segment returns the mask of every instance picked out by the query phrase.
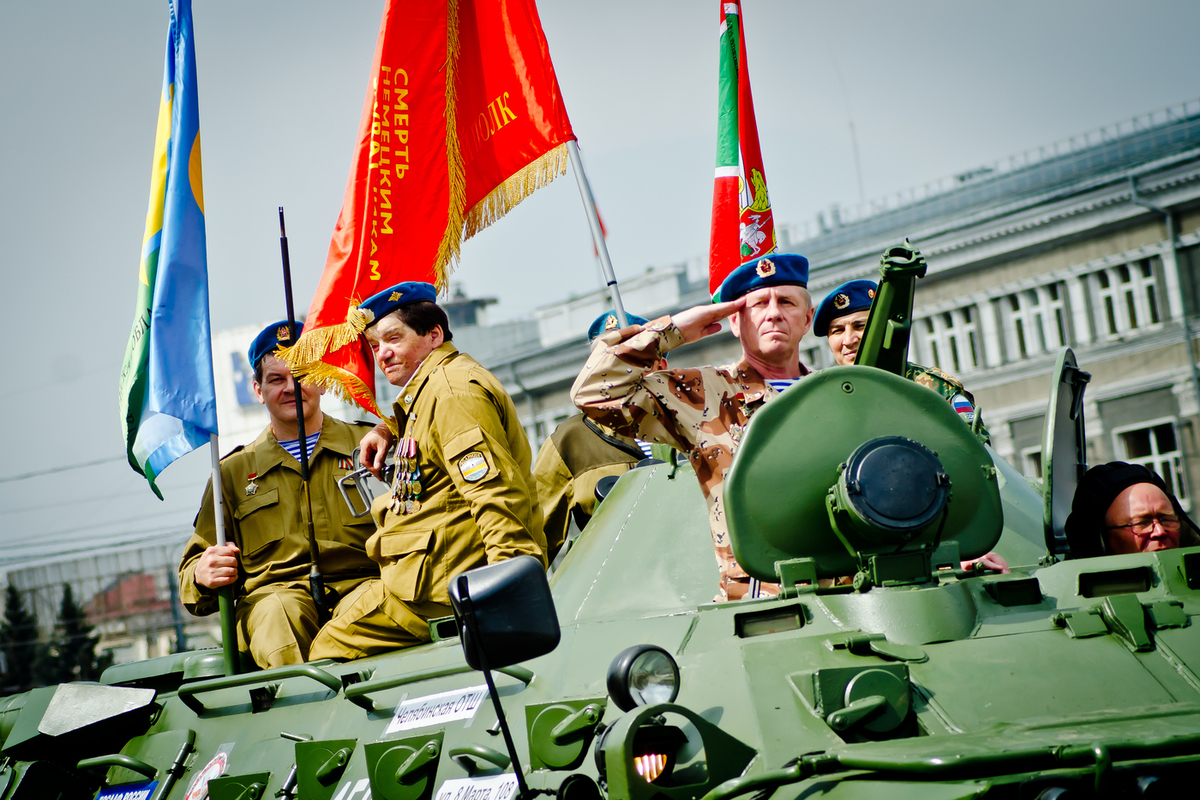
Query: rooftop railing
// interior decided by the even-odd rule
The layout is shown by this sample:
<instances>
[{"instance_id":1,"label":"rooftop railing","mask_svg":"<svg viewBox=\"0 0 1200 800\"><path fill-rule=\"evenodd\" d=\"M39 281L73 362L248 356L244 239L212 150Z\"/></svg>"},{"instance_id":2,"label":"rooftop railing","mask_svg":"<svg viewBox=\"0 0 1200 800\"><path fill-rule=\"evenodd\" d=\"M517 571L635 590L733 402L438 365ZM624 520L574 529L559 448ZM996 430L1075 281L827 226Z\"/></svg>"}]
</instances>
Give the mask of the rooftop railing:
<instances>
[{"instance_id":1,"label":"rooftop railing","mask_svg":"<svg viewBox=\"0 0 1200 800\"><path fill-rule=\"evenodd\" d=\"M851 225L877 215L945 195L971 185L977 184L1051 161L1074 155L1142 133L1200 116L1200 98L1146 113L1003 158L969 170L935 180L859 204L830 206L827 211L819 212L814 220L781 225L781 240L794 243L808 240L841 227Z\"/></svg>"}]
</instances>

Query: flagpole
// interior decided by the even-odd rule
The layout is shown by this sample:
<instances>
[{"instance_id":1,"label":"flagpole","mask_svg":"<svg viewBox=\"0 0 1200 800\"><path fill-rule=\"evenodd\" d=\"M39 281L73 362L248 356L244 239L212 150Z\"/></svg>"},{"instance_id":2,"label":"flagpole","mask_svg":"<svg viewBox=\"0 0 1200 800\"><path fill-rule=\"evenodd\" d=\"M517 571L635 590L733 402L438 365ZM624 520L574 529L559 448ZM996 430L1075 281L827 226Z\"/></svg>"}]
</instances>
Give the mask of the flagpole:
<instances>
[{"instance_id":1,"label":"flagpole","mask_svg":"<svg viewBox=\"0 0 1200 800\"><path fill-rule=\"evenodd\" d=\"M620 327L629 325L601 227L595 201L579 155L577 142L570 138L566 143L569 159L574 171L589 223L596 250L599 256L603 273Z\"/></svg>"},{"instance_id":2,"label":"flagpole","mask_svg":"<svg viewBox=\"0 0 1200 800\"><path fill-rule=\"evenodd\" d=\"M230 676L240 673L237 645L237 636L234 616L233 585L227 585L217 589L220 622L225 668L225 675ZM210 449L212 465L212 480L216 542L218 546L223 546L227 543L224 525L223 493L223 485L221 476L218 437L217 433L211 433L210 438Z\"/></svg>"}]
</instances>

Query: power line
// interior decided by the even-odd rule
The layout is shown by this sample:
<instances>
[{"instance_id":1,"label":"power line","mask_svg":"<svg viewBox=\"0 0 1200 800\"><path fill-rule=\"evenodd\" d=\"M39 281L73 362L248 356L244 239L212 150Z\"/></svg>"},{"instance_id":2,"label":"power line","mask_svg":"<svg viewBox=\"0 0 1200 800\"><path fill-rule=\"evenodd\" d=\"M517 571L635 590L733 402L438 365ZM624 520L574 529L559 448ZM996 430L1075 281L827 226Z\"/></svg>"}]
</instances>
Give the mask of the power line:
<instances>
[{"instance_id":1,"label":"power line","mask_svg":"<svg viewBox=\"0 0 1200 800\"><path fill-rule=\"evenodd\" d=\"M153 514L131 517L118 521L102 522L42 533L32 537L22 537L24 541L3 545L5 549L13 549L27 547L47 546L62 542L76 541L82 538L91 538L95 535L81 536L72 535L85 531L106 527L121 525L127 522L139 521L177 515L180 511L165 511ZM148 531L137 531L118 530L112 532L127 535ZM60 535L61 539L50 539ZM154 528L148 530L158 530L161 528Z\"/></svg>"},{"instance_id":2,"label":"power line","mask_svg":"<svg viewBox=\"0 0 1200 800\"><path fill-rule=\"evenodd\" d=\"M0 568L11 572L13 567L33 561L43 561L50 562L62 560L62 556L116 549L134 544L144 543L160 538L167 533L184 533L189 529L183 528L164 531L140 538L111 543L107 545L91 545L60 551L56 553L32 553L27 555L10 558L0 557Z\"/></svg>"},{"instance_id":3,"label":"power line","mask_svg":"<svg viewBox=\"0 0 1200 800\"><path fill-rule=\"evenodd\" d=\"M89 376L103 372L115 372L115 369L106 365L87 371L70 376L64 383L73 383ZM0 393L0 399L11 397L35 391L44 391L44 386L39 384Z\"/></svg>"},{"instance_id":4,"label":"power line","mask_svg":"<svg viewBox=\"0 0 1200 800\"><path fill-rule=\"evenodd\" d=\"M110 500L138 495L145 496L148 488L140 487L128 491L116 493L110 493L82 498L74 498L64 503L61 498L56 497L53 503L54 509L61 509L66 506L93 502ZM44 502L34 505L9 509L0 509L0 516L26 512L46 510L51 504ZM189 483L158 483L159 488L165 491L192 487L196 484Z\"/></svg>"},{"instance_id":5,"label":"power line","mask_svg":"<svg viewBox=\"0 0 1200 800\"><path fill-rule=\"evenodd\" d=\"M62 472L125 460L126 456L117 456L93 461L41 470L8 477L0 478L0 483L9 483L47 475L56 474Z\"/></svg>"}]
</instances>

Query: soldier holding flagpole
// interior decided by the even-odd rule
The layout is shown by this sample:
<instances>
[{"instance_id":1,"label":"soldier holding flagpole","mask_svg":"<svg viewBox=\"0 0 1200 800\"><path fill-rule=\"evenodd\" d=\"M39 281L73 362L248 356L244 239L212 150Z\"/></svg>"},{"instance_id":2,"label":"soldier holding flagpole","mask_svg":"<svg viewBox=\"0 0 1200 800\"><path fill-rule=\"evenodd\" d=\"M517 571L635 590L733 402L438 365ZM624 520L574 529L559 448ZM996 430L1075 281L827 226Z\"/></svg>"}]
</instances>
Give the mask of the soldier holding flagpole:
<instances>
[{"instance_id":1,"label":"soldier holding flagpole","mask_svg":"<svg viewBox=\"0 0 1200 800\"><path fill-rule=\"evenodd\" d=\"M354 469L352 454L370 424L343 422L321 412L319 388L297 384L286 365L275 356L279 346L293 341L286 319L267 326L253 341L248 356L254 371L253 392L269 413L269 424L248 447L238 447L220 461L222 524L230 542L216 540L217 517L212 480L208 485L195 522L195 532L185 547L179 570L182 601L189 612L200 616L214 612L217 589L235 586L238 647L264 669L308 661L310 645L323 620L322 609L310 591L308 577L311 570L309 519L320 548L321 567L328 596L320 599L336 609L362 583L380 572L366 552L366 542L376 529L370 517L355 518L338 493L337 484ZM302 486L302 446L308 450L310 508Z\"/></svg>"}]
</instances>

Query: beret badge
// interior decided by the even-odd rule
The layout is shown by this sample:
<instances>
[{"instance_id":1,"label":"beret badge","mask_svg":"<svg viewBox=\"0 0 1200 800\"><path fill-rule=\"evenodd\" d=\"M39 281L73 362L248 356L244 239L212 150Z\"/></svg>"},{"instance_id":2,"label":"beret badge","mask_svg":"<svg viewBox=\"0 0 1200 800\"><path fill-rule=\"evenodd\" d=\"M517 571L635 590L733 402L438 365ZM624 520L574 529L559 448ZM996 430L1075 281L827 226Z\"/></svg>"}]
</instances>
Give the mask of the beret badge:
<instances>
[{"instance_id":1,"label":"beret badge","mask_svg":"<svg viewBox=\"0 0 1200 800\"><path fill-rule=\"evenodd\" d=\"M768 278L775 274L776 269L774 263L769 259L764 258L760 260L756 266L756 274L761 278Z\"/></svg>"},{"instance_id":2,"label":"beret badge","mask_svg":"<svg viewBox=\"0 0 1200 800\"><path fill-rule=\"evenodd\" d=\"M849 305L850 299L848 295L844 293L839 293L834 298L834 306L839 309L844 309Z\"/></svg>"}]
</instances>

